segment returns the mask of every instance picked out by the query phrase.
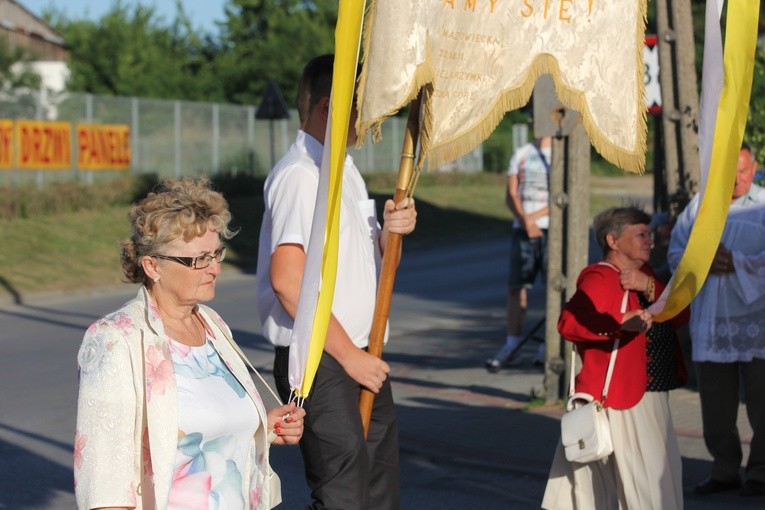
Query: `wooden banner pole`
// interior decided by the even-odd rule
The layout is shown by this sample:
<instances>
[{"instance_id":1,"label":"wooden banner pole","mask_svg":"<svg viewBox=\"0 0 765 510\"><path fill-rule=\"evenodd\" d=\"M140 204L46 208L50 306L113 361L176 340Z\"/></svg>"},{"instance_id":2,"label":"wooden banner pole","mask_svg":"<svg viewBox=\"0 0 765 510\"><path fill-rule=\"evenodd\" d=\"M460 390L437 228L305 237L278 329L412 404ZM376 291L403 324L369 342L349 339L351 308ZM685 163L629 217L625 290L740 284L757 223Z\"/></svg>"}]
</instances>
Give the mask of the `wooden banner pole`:
<instances>
[{"instance_id":1,"label":"wooden banner pole","mask_svg":"<svg viewBox=\"0 0 765 510\"><path fill-rule=\"evenodd\" d=\"M397 268L400 258L402 235L389 232L383 257L372 327L369 340L368 352L380 358L382 357L384 338L387 326L393 290ZM401 155L400 164L396 187L393 199L397 203L405 198L414 171L414 155L419 135L420 109L420 98L411 103ZM363 387L360 396L359 406L365 435L367 437L375 397L375 393Z\"/></svg>"}]
</instances>

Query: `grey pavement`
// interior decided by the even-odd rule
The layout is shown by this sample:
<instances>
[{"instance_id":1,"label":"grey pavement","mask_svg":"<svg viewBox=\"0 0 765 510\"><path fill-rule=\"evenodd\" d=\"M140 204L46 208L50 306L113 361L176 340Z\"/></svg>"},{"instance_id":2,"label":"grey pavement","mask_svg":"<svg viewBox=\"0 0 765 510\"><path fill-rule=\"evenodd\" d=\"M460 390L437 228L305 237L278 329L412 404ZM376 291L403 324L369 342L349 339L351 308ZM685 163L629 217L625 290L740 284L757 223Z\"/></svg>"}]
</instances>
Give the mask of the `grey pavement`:
<instances>
[{"instance_id":1,"label":"grey pavement","mask_svg":"<svg viewBox=\"0 0 765 510\"><path fill-rule=\"evenodd\" d=\"M499 373L493 374L484 370L484 361L500 347L504 337L506 265L507 244L485 244L473 254L469 248L418 265L418 254L408 254L401 268L392 317L392 335L384 357L392 366L392 377L401 430L401 446L404 456L414 456L435 465L463 465L484 472L500 473L501 487L494 488L496 500L484 508L539 508L550 463L558 440L562 405L532 405L533 398L544 394L542 368L533 366L533 358L543 332L532 335L512 362ZM765 508L765 498L741 498L736 492L700 497L692 493L693 486L707 477L711 468L711 460L703 441L698 394L693 387L671 391L671 408L683 460L683 482L686 509L741 508ZM528 333L544 316L544 290L538 282L529 295L529 310L524 333ZM417 293L422 291L423 281L428 281L428 295L438 295L440 313L424 315L417 320ZM745 462L752 433L743 405L739 409L739 425ZM430 272L439 264L456 265L462 268L448 280L434 283ZM475 268L489 263L499 265L501 271L481 272Z\"/></svg>"},{"instance_id":2,"label":"grey pavement","mask_svg":"<svg viewBox=\"0 0 765 510\"><path fill-rule=\"evenodd\" d=\"M503 240L425 251L406 251L398 275L391 313L391 336L383 357L390 363L400 427L402 504L403 510L458 509L538 509L558 436L561 406L534 406L531 397L542 394L542 370L531 363L537 341L529 340L514 361L496 375L486 372L483 362L500 347L504 334L508 242ZM0 509L73 509L71 478L71 450L76 392L75 354L86 325L132 296L134 291L128 287L84 295L49 295L18 304L0 304L0 342L4 355L0 357ZM692 495L692 486L707 476L712 463L702 440L697 393L691 388L672 391L672 409L683 458L683 478L687 509L765 509L765 498L744 499L733 493L703 497ZM213 307L222 314L253 363L269 378L273 352L263 338L254 309L254 275L229 273L220 283ZM298 448L277 447L272 450L272 461L283 482L285 501L279 509L300 509L308 501ZM527 330L544 317L542 291L539 285L531 291ZM743 450L747 450L751 434L743 409L739 412Z\"/></svg>"},{"instance_id":3,"label":"grey pavement","mask_svg":"<svg viewBox=\"0 0 765 510\"><path fill-rule=\"evenodd\" d=\"M483 329L480 315L444 318L441 328L431 327L406 333L424 341L429 336L442 338L437 352L423 343L420 351L400 352L394 343L386 357L392 363L395 395L401 423L402 449L406 454L423 456L435 463L463 463L484 470L496 470L504 474L506 480L500 492L514 494L516 498L488 508L539 508L549 467L558 438L560 416L564 413L561 405L532 405L532 396L542 395L543 377L541 367L534 367L533 360L538 343L533 339L526 342L518 355L500 373L492 374L483 369L483 361L499 347L503 334L503 313L495 311L489 316L496 327ZM679 441L683 464L683 483L686 509L744 509L765 508L765 498L742 498L735 492L701 497L692 493L693 486L707 477L711 468L711 460L703 441L698 393L692 387L672 391L670 398L674 424ZM536 287L532 293L530 316L526 323L527 333L542 314L542 291ZM752 433L741 404L738 425L741 432L745 462ZM402 339L396 335L394 342Z\"/></svg>"}]
</instances>

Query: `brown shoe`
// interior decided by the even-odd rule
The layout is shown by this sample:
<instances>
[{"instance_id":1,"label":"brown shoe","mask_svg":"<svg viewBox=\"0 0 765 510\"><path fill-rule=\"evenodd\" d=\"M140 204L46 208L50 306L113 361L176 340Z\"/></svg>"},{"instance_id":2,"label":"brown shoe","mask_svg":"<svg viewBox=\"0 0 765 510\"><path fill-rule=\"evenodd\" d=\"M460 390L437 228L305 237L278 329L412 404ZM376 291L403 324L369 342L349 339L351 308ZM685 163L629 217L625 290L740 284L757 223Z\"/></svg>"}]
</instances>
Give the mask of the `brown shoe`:
<instances>
[{"instance_id":1,"label":"brown shoe","mask_svg":"<svg viewBox=\"0 0 765 510\"><path fill-rule=\"evenodd\" d=\"M740 481L720 481L712 478L708 478L694 487L694 493L698 495L707 495L720 492L736 490L741 487Z\"/></svg>"}]
</instances>

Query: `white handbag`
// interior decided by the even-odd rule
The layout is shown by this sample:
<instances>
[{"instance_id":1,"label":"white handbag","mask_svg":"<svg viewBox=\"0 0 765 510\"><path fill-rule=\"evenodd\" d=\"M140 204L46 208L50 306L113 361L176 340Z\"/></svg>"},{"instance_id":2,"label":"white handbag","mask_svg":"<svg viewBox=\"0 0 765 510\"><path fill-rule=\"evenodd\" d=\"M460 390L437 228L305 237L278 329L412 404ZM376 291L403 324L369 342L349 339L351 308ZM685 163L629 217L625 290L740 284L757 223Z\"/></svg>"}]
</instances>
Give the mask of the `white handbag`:
<instances>
[{"instance_id":1,"label":"white handbag","mask_svg":"<svg viewBox=\"0 0 765 510\"><path fill-rule=\"evenodd\" d=\"M575 369L576 347L571 356L570 385L567 412L561 419L561 440L566 458L569 462L586 463L602 459L610 455L613 451L613 445L610 432L610 426L607 414L601 403L607 395L619 346L619 338L614 341L602 395L601 402L596 401L592 395L583 392L575 393ZM626 309L629 292L625 290L621 310L623 314Z\"/></svg>"},{"instance_id":2,"label":"white handbag","mask_svg":"<svg viewBox=\"0 0 765 510\"><path fill-rule=\"evenodd\" d=\"M569 399L566 412L561 421L561 440L567 460L571 462L584 463L595 461L608 456L614 451L610 433L610 426L605 410L599 402L595 401L591 395L584 393L577 393ZM584 405L575 404L574 399L578 402L587 401Z\"/></svg>"}]
</instances>

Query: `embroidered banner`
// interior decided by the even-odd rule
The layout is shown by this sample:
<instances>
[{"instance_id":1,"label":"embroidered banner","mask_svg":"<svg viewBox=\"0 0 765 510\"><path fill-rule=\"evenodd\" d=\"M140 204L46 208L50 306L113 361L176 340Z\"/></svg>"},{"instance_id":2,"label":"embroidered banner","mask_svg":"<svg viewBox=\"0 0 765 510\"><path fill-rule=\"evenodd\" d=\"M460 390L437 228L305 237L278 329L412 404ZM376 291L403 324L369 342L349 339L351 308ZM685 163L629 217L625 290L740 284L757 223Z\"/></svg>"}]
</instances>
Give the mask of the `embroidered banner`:
<instances>
[{"instance_id":1,"label":"embroidered banner","mask_svg":"<svg viewBox=\"0 0 765 510\"><path fill-rule=\"evenodd\" d=\"M538 75L548 73L553 76L558 97L566 106L579 111L592 144L606 159L630 172L642 172L645 164L646 132L643 55L646 1L588 0L371 0L364 33L364 62L359 89L360 116L357 127L362 141L371 130L373 141L379 140L381 123L413 100L421 87L427 85L421 134L421 156L428 156L431 167L438 167L470 151L488 137L507 111L521 107L528 101Z\"/></svg>"}]
</instances>

